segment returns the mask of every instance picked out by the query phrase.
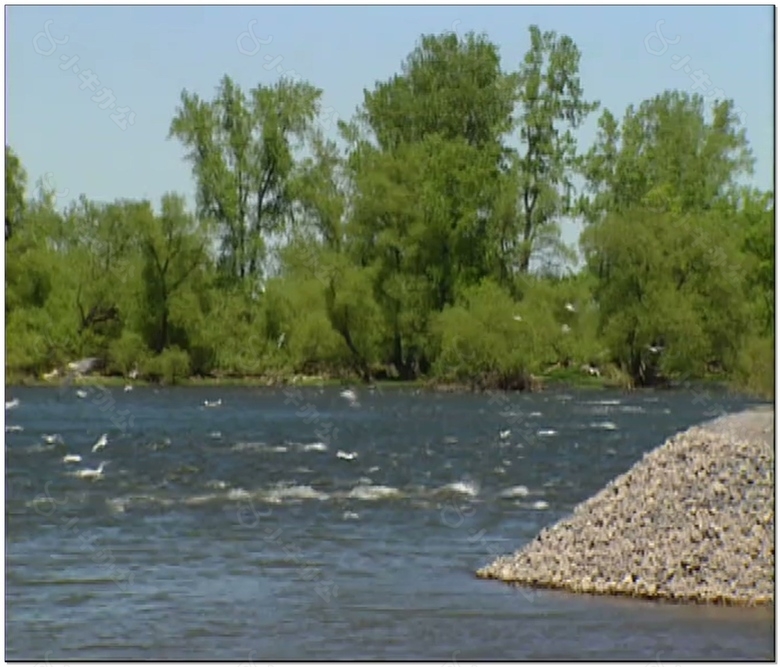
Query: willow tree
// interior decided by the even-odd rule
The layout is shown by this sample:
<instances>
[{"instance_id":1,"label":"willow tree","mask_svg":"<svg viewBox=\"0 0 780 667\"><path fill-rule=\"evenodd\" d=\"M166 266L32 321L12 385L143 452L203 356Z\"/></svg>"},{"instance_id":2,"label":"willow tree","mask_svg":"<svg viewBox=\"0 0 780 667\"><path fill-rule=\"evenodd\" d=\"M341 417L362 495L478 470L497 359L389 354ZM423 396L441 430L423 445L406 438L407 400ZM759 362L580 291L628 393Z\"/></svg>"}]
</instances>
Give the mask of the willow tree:
<instances>
[{"instance_id":1,"label":"willow tree","mask_svg":"<svg viewBox=\"0 0 780 667\"><path fill-rule=\"evenodd\" d=\"M749 261L742 248L744 236L733 198L739 177L752 170L752 156L731 101L716 103L708 115L702 96L669 91L642 103L638 110L629 107L620 126L608 111L602 116L595 146L588 152L584 165L590 196L581 203L590 225L581 239L590 270L596 278L595 296L599 303L601 330L617 361L640 383L649 382L657 369L664 374L701 375L714 365L730 371L735 367L740 347L751 326L752 315L745 299Z\"/></svg>"},{"instance_id":2,"label":"willow tree","mask_svg":"<svg viewBox=\"0 0 780 667\"><path fill-rule=\"evenodd\" d=\"M519 273L528 273L533 253L549 251L566 254L560 239L560 219L574 212L575 205L572 178L580 163L572 131L578 128L592 111L598 108L599 102L589 102L584 99L579 74L581 53L571 38L551 31L543 32L535 25L529 28L531 43L518 72L519 132L521 147L513 169L518 183L518 229L509 228L508 233L518 242L509 244L514 253L510 258L516 262Z\"/></svg>"},{"instance_id":3,"label":"willow tree","mask_svg":"<svg viewBox=\"0 0 780 667\"><path fill-rule=\"evenodd\" d=\"M511 128L516 82L501 69L498 48L484 37L471 34L462 39L452 34L424 36L402 64L401 73L367 91L354 123L343 132L352 144L346 167L351 183L350 216L346 231L348 251L358 265L371 270L375 298L384 315L386 357L402 375L410 375L427 366L424 351L429 315L454 301L457 291L491 273L490 254L487 246L498 180L507 154L502 141Z\"/></svg>"},{"instance_id":4,"label":"willow tree","mask_svg":"<svg viewBox=\"0 0 780 667\"><path fill-rule=\"evenodd\" d=\"M707 109L702 96L676 91L667 91L641 103L638 109L628 106L621 123L607 110L601 115L596 143L586 154L583 165L589 195L581 201L588 221L597 221L609 211L614 212L642 206L681 213L709 210L733 193L740 177L752 174L754 160L732 100L724 100Z\"/></svg>"},{"instance_id":5,"label":"willow tree","mask_svg":"<svg viewBox=\"0 0 780 667\"><path fill-rule=\"evenodd\" d=\"M221 241L220 265L222 276L231 283L261 276L269 236L282 230L290 209L289 181L294 165L292 140L304 138L318 112L321 91L307 83L283 79L272 86L258 86L245 94L230 77L224 76L212 101L204 101L196 94L182 91L180 105L171 124L169 136L177 138L188 150L187 159L191 162L197 185L198 214L216 222Z\"/></svg>"}]
</instances>

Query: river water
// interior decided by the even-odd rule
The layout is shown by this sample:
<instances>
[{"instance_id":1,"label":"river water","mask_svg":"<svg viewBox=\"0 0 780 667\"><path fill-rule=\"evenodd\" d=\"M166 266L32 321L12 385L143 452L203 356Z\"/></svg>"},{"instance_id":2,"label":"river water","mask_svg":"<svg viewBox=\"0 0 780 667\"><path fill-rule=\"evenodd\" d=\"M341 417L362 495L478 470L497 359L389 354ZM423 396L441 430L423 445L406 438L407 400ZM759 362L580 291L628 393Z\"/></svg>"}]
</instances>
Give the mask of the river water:
<instances>
[{"instance_id":1,"label":"river water","mask_svg":"<svg viewBox=\"0 0 780 667\"><path fill-rule=\"evenodd\" d=\"M475 578L474 571L498 555L515 551L675 432L716 415L753 404L737 397L705 397L683 392L633 393L574 391L492 397L358 388L356 404L342 397L337 389L304 388L299 394L270 389L114 388L105 396L95 389L80 399L74 389L10 388L5 393L21 401L6 413L6 659L13 660L323 660L435 660L454 665L479 659L643 660L662 663L690 659L775 659L773 611L695 607L522 589ZM80 478L76 472L104 462L108 462L99 479ZM108 445L94 454L92 446L106 432ZM81 455L81 462L64 463L65 454Z\"/></svg>"}]
</instances>

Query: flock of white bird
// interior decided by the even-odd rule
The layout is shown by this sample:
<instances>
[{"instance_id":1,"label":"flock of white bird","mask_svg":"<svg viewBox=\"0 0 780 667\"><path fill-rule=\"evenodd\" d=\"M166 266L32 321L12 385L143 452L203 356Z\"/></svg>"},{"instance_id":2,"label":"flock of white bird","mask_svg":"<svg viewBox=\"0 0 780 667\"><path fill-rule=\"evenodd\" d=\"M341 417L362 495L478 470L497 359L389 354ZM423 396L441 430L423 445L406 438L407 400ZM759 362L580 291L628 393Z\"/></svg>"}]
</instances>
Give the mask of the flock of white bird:
<instances>
[{"instance_id":1,"label":"flock of white bird","mask_svg":"<svg viewBox=\"0 0 780 667\"><path fill-rule=\"evenodd\" d=\"M104 469L109 462L103 460L96 469L92 469L86 468L75 472L74 475L80 478L94 480L102 478ZM92 453L96 453L104 449L108 444L108 436L105 432L95 443L92 448ZM64 456L62 460L64 464L80 463L82 459L81 455L68 453ZM57 442L64 444L62 438L58 433L53 435L43 435L44 441L52 443Z\"/></svg>"},{"instance_id":2,"label":"flock of white bird","mask_svg":"<svg viewBox=\"0 0 780 667\"><path fill-rule=\"evenodd\" d=\"M85 468L72 473L77 477L84 479L96 480L102 478L104 469L109 462L103 460L96 469ZM64 440L60 434L43 434L42 439L48 444L53 445L57 444L64 445ZM108 435L104 432L92 447L92 454L104 449L108 444ZM80 463L82 459L81 455L68 453L62 459L63 463L67 464ZM7 411L17 408L20 404L19 398L15 398L5 402L5 407ZM21 431L21 426L16 428ZM9 431L9 426L5 428Z\"/></svg>"},{"instance_id":3,"label":"flock of white bird","mask_svg":"<svg viewBox=\"0 0 780 667\"><path fill-rule=\"evenodd\" d=\"M96 469L85 468L72 473L78 478L90 480L97 480L102 478L105 467L110 461L102 461ZM359 407L358 397L356 392L352 389L346 389L340 392L340 396L348 402L351 407ZM92 446L92 453L96 453L105 449L109 443L108 434L104 432ZM48 444L54 444L65 445L64 440L60 434L43 434L42 439ZM62 460L63 464L73 464L82 462L82 455L69 453L63 456ZM354 460L359 456L356 452L347 452L340 450L336 453L338 458L349 461ZM208 408L214 408L222 406L222 399L212 400L204 400L203 407ZM5 403L6 410L15 409L21 403L15 398ZM511 430L503 430L498 433L500 441L510 439ZM76 393L82 398L80 393L84 390L80 390Z\"/></svg>"}]
</instances>

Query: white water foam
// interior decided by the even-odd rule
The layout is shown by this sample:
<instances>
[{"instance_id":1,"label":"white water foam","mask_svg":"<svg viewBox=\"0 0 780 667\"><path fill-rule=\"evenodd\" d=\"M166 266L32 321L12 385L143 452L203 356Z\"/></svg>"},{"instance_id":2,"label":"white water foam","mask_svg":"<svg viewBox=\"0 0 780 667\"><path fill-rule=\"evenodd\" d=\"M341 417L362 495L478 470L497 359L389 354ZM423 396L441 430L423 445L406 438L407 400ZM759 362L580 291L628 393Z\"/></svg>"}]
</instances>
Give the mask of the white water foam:
<instances>
[{"instance_id":1,"label":"white water foam","mask_svg":"<svg viewBox=\"0 0 780 667\"><path fill-rule=\"evenodd\" d=\"M617 426L612 422L607 421L603 422L594 422L589 424L590 428L605 430L616 430Z\"/></svg>"},{"instance_id":2,"label":"white water foam","mask_svg":"<svg viewBox=\"0 0 780 667\"><path fill-rule=\"evenodd\" d=\"M525 497L529 494L529 490L526 486L521 485L509 488L501 492L500 497L505 498L512 498Z\"/></svg>"},{"instance_id":3,"label":"white water foam","mask_svg":"<svg viewBox=\"0 0 780 667\"><path fill-rule=\"evenodd\" d=\"M359 485L352 489L347 496L349 498L368 501L373 500L377 500L400 496L401 492L398 488L379 485Z\"/></svg>"},{"instance_id":4,"label":"white water foam","mask_svg":"<svg viewBox=\"0 0 780 667\"><path fill-rule=\"evenodd\" d=\"M479 487L475 482L467 481L458 481L446 485L435 490L435 493L452 493L472 497L478 496L479 492Z\"/></svg>"}]
</instances>

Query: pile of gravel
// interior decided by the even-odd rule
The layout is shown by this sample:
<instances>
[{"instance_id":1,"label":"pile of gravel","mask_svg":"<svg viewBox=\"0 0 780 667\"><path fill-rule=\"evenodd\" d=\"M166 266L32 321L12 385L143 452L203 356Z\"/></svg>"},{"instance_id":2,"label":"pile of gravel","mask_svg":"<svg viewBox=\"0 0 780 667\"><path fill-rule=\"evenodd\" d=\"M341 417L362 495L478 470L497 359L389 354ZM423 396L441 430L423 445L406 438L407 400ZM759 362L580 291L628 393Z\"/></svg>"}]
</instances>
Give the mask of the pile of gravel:
<instances>
[{"instance_id":1,"label":"pile of gravel","mask_svg":"<svg viewBox=\"0 0 780 667\"><path fill-rule=\"evenodd\" d=\"M541 532L530 544L512 556L501 557L476 575L518 584L594 594L606 594L681 601L752 606L774 602L774 412L770 409L757 409L727 416L678 434L648 454L629 471L612 481L599 493L575 508L572 516Z\"/></svg>"}]
</instances>

